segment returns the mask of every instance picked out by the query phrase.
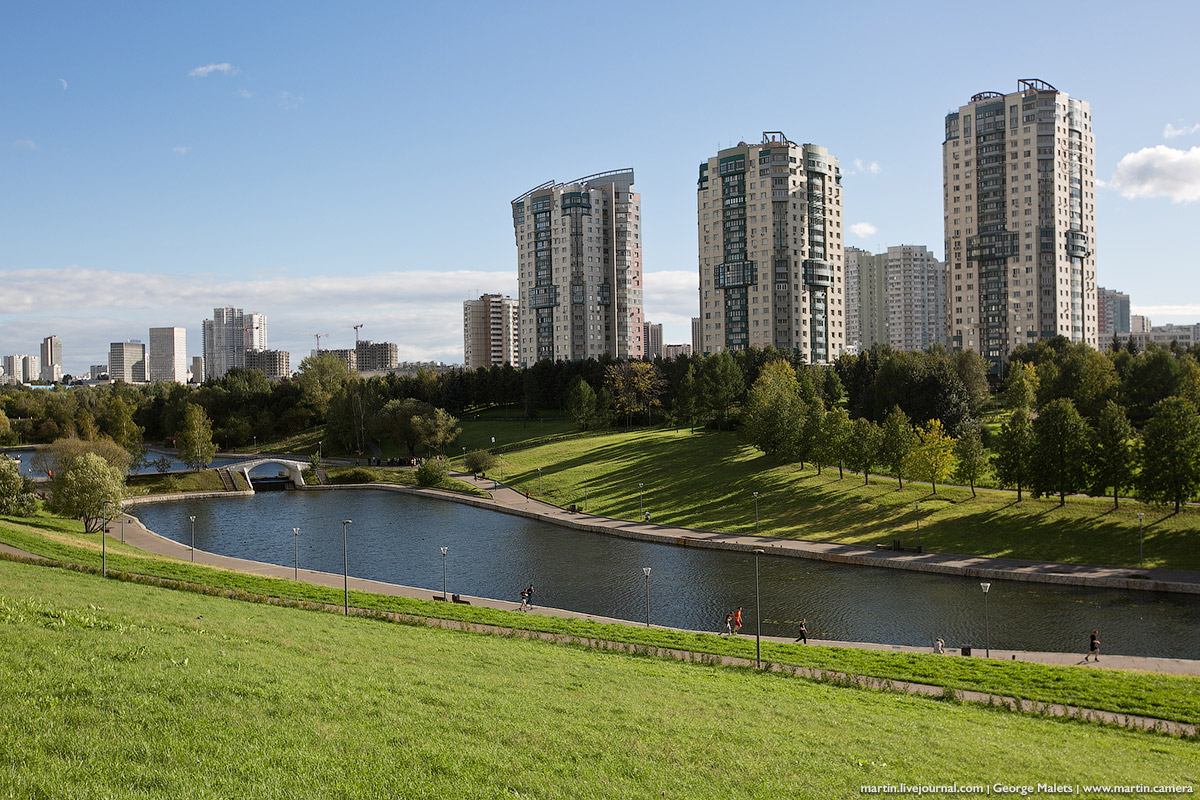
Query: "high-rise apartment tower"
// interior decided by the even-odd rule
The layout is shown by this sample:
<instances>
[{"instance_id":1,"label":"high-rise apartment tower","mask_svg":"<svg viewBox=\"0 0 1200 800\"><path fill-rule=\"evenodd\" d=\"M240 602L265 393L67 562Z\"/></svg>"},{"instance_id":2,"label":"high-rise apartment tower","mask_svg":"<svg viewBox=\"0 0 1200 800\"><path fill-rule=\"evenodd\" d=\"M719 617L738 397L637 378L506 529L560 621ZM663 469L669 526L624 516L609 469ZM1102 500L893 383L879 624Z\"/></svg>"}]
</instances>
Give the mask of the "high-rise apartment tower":
<instances>
[{"instance_id":1,"label":"high-rise apartment tower","mask_svg":"<svg viewBox=\"0 0 1200 800\"><path fill-rule=\"evenodd\" d=\"M1102 287L1097 288L1098 335L1100 346L1104 347L1106 342L1110 343L1114 334L1127 334L1130 330L1130 298L1128 294Z\"/></svg>"},{"instance_id":2,"label":"high-rise apartment tower","mask_svg":"<svg viewBox=\"0 0 1200 800\"><path fill-rule=\"evenodd\" d=\"M61 381L63 373L62 368L63 363L62 342L58 336L52 335L44 339L41 344L40 357L41 364L40 369L40 376L43 381L54 383Z\"/></svg>"},{"instance_id":3,"label":"high-rise apartment tower","mask_svg":"<svg viewBox=\"0 0 1200 800\"><path fill-rule=\"evenodd\" d=\"M232 307L214 308L214 318L202 322L205 379L222 378L231 368L245 368L245 354L247 350L267 350L267 335L265 315L253 312L247 313Z\"/></svg>"},{"instance_id":4,"label":"high-rise apartment tower","mask_svg":"<svg viewBox=\"0 0 1200 800\"><path fill-rule=\"evenodd\" d=\"M768 346L801 353L811 363L827 363L844 350L842 181L837 159L821 146L793 143L782 132L765 132L759 145L740 143L700 163L697 198L701 317L704 353Z\"/></svg>"},{"instance_id":5,"label":"high-rise apartment tower","mask_svg":"<svg viewBox=\"0 0 1200 800\"><path fill-rule=\"evenodd\" d=\"M512 298L498 294L485 294L474 300L463 301L464 364L467 369L488 368L493 366L516 365L518 356L518 302Z\"/></svg>"},{"instance_id":6,"label":"high-rise apartment tower","mask_svg":"<svg viewBox=\"0 0 1200 800\"><path fill-rule=\"evenodd\" d=\"M1071 98L1040 79L1022 79L1014 93L981 92L946 118L943 148L945 244L948 267L947 308L949 344L952 349L976 349L1001 376L1006 358L1014 347L1060 334L1073 341L1097 345L1097 307L1095 253L1094 144L1089 103Z\"/></svg>"},{"instance_id":7,"label":"high-rise apartment tower","mask_svg":"<svg viewBox=\"0 0 1200 800\"><path fill-rule=\"evenodd\" d=\"M518 252L519 290L519 363L528 366L541 359L576 361L603 356L634 359L642 357L642 280L640 195L634 191L634 174L632 168L591 175L562 185L549 180L512 201L514 233Z\"/></svg>"},{"instance_id":8,"label":"high-rise apartment tower","mask_svg":"<svg viewBox=\"0 0 1200 800\"><path fill-rule=\"evenodd\" d=\"M146 344L136 341L110 343L108 371L110 379L114 381L122 381L126 383L145 383L147 379L146 362Z\"/></svg>"}]
</instances>

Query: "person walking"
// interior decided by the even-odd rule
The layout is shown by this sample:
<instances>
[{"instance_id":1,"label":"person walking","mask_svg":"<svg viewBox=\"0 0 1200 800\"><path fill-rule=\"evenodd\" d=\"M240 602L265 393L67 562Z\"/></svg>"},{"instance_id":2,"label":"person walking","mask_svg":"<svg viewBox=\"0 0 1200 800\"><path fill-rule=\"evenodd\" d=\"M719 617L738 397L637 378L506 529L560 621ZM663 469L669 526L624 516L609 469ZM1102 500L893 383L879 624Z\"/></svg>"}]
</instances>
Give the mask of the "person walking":
<instances>
[{"instance_id":1,"label":"person walking","mask_svg":"<svg viewBox=\"0 0 1200 800\"><path fill-rule=\"evenodd\" d=\"M794 641L806 644L807 642L807 638L806 619L802 618L798 628L799 637Z\"/></svg>"},{"instance_id":2,"label":"person walking","mask_svg":"<svg viewBox=\"0 0 1200 800\"><path fill-rule=\"evenodd\" d=\"M738 635L742 626L742 607L738 607L734 613L733 622L733 633Z\"/></svg>"},{"instance_id":3,"label":"person walking","mask_svg":"<svg viewBox=\"0 0 1200 800\"><path fill-rule=\"evenodd\" d=\"M520 593L521 604L519 610L522 611L529 611L529 603L532 593L532 583L529 588L523 589Z\"/></svg>"},{"instance_id":4,"label":"person walking","mask_svg":"<svg viewBox=\"0 0 1200 800\"><path fill-rule=\"evenodd\" d=\"M734 615L732 611L727 613L724 621L726 629L726 635L732 635L733 632L732 627L732 623Z\"/></svg>"},{"instance_id":5,"label":"person walking","mask_svg":"<svg viewBox=\"0 0 1200 800\"><path fill-rule=\"evenodd\" d=\"M1099 652L1101 643L1098 637L1098 630L1093 630L1089 638L1089 649L1088 653L1085 657L1084 662L1088 661L1090 655L1097 663L1099 660Z\"/></svg>"},{"instance_id":6,"label":"person walking","mask_svg":"<svg viewBox=\"0 0 1200 800\"><path fill-rule=\"evenodd\" d=\"M935 639L934 648L934 654L945 654L945 643L943 638L939 637Z\"/></svg>"}]
</instances>

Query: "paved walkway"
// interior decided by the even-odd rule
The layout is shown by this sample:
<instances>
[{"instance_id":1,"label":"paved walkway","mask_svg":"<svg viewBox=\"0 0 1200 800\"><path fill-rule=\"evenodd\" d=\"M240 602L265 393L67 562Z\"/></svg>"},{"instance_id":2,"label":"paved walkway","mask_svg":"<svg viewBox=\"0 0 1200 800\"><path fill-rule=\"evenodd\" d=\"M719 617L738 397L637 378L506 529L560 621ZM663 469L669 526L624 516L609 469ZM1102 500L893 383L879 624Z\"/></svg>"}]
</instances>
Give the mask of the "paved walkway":
<instances>
[{"instance_id":1,"label":"paved walkway","mask_svg":"<svg viewBox=\"0 0 1200 800\"><path fill-rule=\"evenodd\" d=\"M980 557L943 553L914 553L839 544L762 536L729 534L608 518L568 510L536 499L489 479L478 479L464 473L454 473L453 477L490 492L491 502L481 502L475 498L450 497L461 502L468 502L569 527L631 538L668 542L679 545L748 551L759 548L769 555L798 557L841 563L961 575L989 580L1012 580L1123 589L1163 591L1200 595L1200 572L1159 569L1138 569Z\"/></svg>"}]
</instances>

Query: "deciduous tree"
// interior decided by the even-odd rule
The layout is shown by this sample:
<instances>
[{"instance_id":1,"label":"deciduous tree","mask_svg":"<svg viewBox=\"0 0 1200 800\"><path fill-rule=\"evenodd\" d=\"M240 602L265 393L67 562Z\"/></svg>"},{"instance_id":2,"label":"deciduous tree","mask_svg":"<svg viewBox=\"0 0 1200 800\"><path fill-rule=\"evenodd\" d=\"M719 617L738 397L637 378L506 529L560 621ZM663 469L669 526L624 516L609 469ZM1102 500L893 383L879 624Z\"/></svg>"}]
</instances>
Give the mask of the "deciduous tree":
<instances>
[{"instance_id":1,"label":"deciduous tree","mask_svg":"<svg viewBox=\"0 0 1200 800\"><path fill-rule=\"evenodd\" d=\"M1137 482L1140 498L1152 502L1173 503L1177 513L1182 504L1192 499L1200 488L1200 418L1195 405L1183 398L1170 397L1155 404L1143 432L1142 465Z\"/></svg>"},{"instance_id":2,"label":"deciduous tree","mask_svg":"<svg viewBox=\"0 0 1200 800\"><path fill-rule=\"evenodd\" d=\"M932 419L917 431L914 445L908 457L906 466L910 475L916 480L928 481L935 495L937 483L946 481L953 472L955 465L955 440L947 434L940 420Z\"/></svg>"},{"instance_id":3,"label":"deciduous tree","mask_svg":"<svg viewBox=\"0 0 1200 800\"><path fill-rule=\"evenodd\" d=\"M1098 416L1092 438L1088 471L1090 486L1089 494L1096 497L1105 495L1111 487L1115 508L1119 508L1119 493L1132 484L1136 433L1127 418L1124 409L1110 399Z\"/></svg>"},{"instance_id":4,"label":"deciduous tree","mask_svg":"<svg viewBox=\"0 0 1200 800\"><path fill-rule=\"evenodd\" d=\"M1090 430L1071 399L1063 397L1052 401L1043 407L1033 422L1034 444L1034 456L1032 461L1031 488L1035 497L1055 493L1059 494L1060 506L1064 504L1066 494L1079 492L1086 485Z\"/></svg>"},{"instance_id":5,"label":"deciduous tree","mask_svg":"<svg viewBox=\"0 0 1200 800\"><path fill-rule=\"evenodd\" d=\"M119 510L124 493L124 481L120 473L95 453L84 453L62 472L56 475L52 485L51 508L55 513L82 520L88 533L99 531L104 523L105 501L111 501L113 505L112 513Z\"/></svg>"}]
</instances>

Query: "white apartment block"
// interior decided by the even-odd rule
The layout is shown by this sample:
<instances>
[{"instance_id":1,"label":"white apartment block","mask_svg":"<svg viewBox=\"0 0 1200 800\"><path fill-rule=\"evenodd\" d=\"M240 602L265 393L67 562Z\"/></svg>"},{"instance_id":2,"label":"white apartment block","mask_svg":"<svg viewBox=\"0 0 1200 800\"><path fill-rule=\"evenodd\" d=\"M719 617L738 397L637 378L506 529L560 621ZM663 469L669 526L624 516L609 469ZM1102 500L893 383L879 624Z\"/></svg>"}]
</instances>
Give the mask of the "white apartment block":
<instances>
[{"instance_id":1,"label":"white apartment block","mask_svg":"<svg viewBox=\"0 0 1200 800\"><path fill-rule=\"evenodd\" d=\"M1098 286L1097 291L1098 328L1099 343L1102 348L1106 346L1106 340L1110 344L1114 335L1128 333L1130 329L1130 298L1128 294Z\"/></svg>"},{"instance_id":2,"label":"white apartment block","mask_svg":"<svg viewBox=\"0 0 1200 800\"><path fill-rule=\"evenodd\" d=\"M40 361L38 356L32 356L24 354L3 356L3 384L30 384L40 379Z\"/></svg>"},{"instance_id":3,"label":"white apartment block","mask_svg":"<svg viewBox=\"0 0 1200 800\"><path fill-rule=\"evenodd\" d=\"M916 245L889 246L884 259L886 322L885 326L887 341L894 350L907 351L922 351L945 342L945 268L927 247Z\"/></svg>"},{"instance_id":4,"label":"white apartment block","mask_svg":"<svg viewBox=\"0 0 1200 800\"><path fill-rule=\"evenodd\" d=\"M1037 79L1022 79L1014 93L982 92L946 117L943 150L948 342L951 349L974 349L992 364L993 371L1001 375L1008 353L1017 346L1061 334L1071 340L1097 346L1097 292L1095 258L1095 157L1090 106Z\"/></svg>"},{"instance_id":5,"label":"white apartment block","mask_svg":"<svg viewBox=\"0 0 1200 800\"><path fill-rule=\"evenodd\" d=\"M876 344L887 342L886 321L886 300L884 267L886 259L883 254L874 254L856 247L846 247L844 251L846 320L845 331L847 349L852 352L861 352L869 349Z\"/></svg>"},{"instance_id":6,"label":"white apartment block","mask_svg":"<svg viewBox=\"0 0 1200 800\"><path fill-rule=\"evenodd\" d=\"M702 355L704 351L702 350L703 338L703 330L702 319L694 316L691 320L691 352L697 355Z\"/></svg>"},{"instance_id":7,"label":"white apartment block","mask_svg":"<svg viewBox=\"0 0 1200 800\"><path fill-rule=\"evenodd\" d=\"M769 346L802 354L809 363L827 363L845 350L842 190L838 161L823 146L794 144L782 132L765 132L759 145L742 144L723 150L700 164L697 199L702 351L706 353Z\"/></svg>"},{"instance_id":8,"label":"white apartment block","mask_svg":"<svg viewBox=\"0 0 1200 800\"><path fill-rule=\"evenodd\" d=\"M246 350L267 350L267 333L265 315L253 312L247 313L232 307L214 308L213 320L204 320L202 324L205 379L221 378L233 368L244 368Z\"/></svg>"},{"instance_id":9,"label":"white apartment block","mask_svg":"<svg viewBox=\"0 0 1200 800\"><path fill-rule=\"evenodd\" d=\"M507 365L517 366L519 346L518 340L519 312L517 299L497 294L484 294L476 300L466 300L463 305L464 366L470 370Z\"/></svg>"},{"instance_id":10,"label":"white apartment block","mask_svg":"<svg viewBox=\"0 0 1200 800\"><path fill-rule=\"evenodd\" d=\"M290 355L289 351L271 350L248 350L245 355L247 369L253 369L261 371L267 379L274 381L280 380L290 377L291 373L290 366Z\"/></svg>"},{"instance_id":11,"label":"white apartment block","mask_svg":"<svg viewBox=\"0 0 1200 800\"><path fill-rule=\"evenodd\" d=\"M149 329L149 382L171 382L183 384L187 381L186 329L182 327L160 327Z\"/></svg>"},{"instance_id":12,"label":"white apartment block","mask_svg":"<svg viewBox=\"0 0 1200 800\"><path fill-rule=\"evenodd\" d=\"M59 337L52 335L44 339L41 344L40 355L40 374L41 380L51 383L56 383L61 381L63 375L62 366L63 362L62 347L62 342Z\"/></svg>"},{"instance_id":13,"label":"white apartment block","mask_svg":"<svg viewBox=\"0 0 1200 800\"><path fill-rule=\"evenodd\" d=\"M146 366L146 345L136 341L110 343L108 373L111 381L122 381L126 383L145 383L147 379Z\"/></svg>"},{"instance_id":14,"label":"white apartment block","mask_svg":"<svg viewBox=\"0 0 1200 800\"><path fill-rule=\"evenodd\" d=\"M609 355L614 358L637 359L643 355L641 206L632 168L596 174L561 184L549 180L512 201L514 235L518 253L519 298L518 335L519 363L525 367L543 359L577 361Z\"/></svg>"}]
</instances>

